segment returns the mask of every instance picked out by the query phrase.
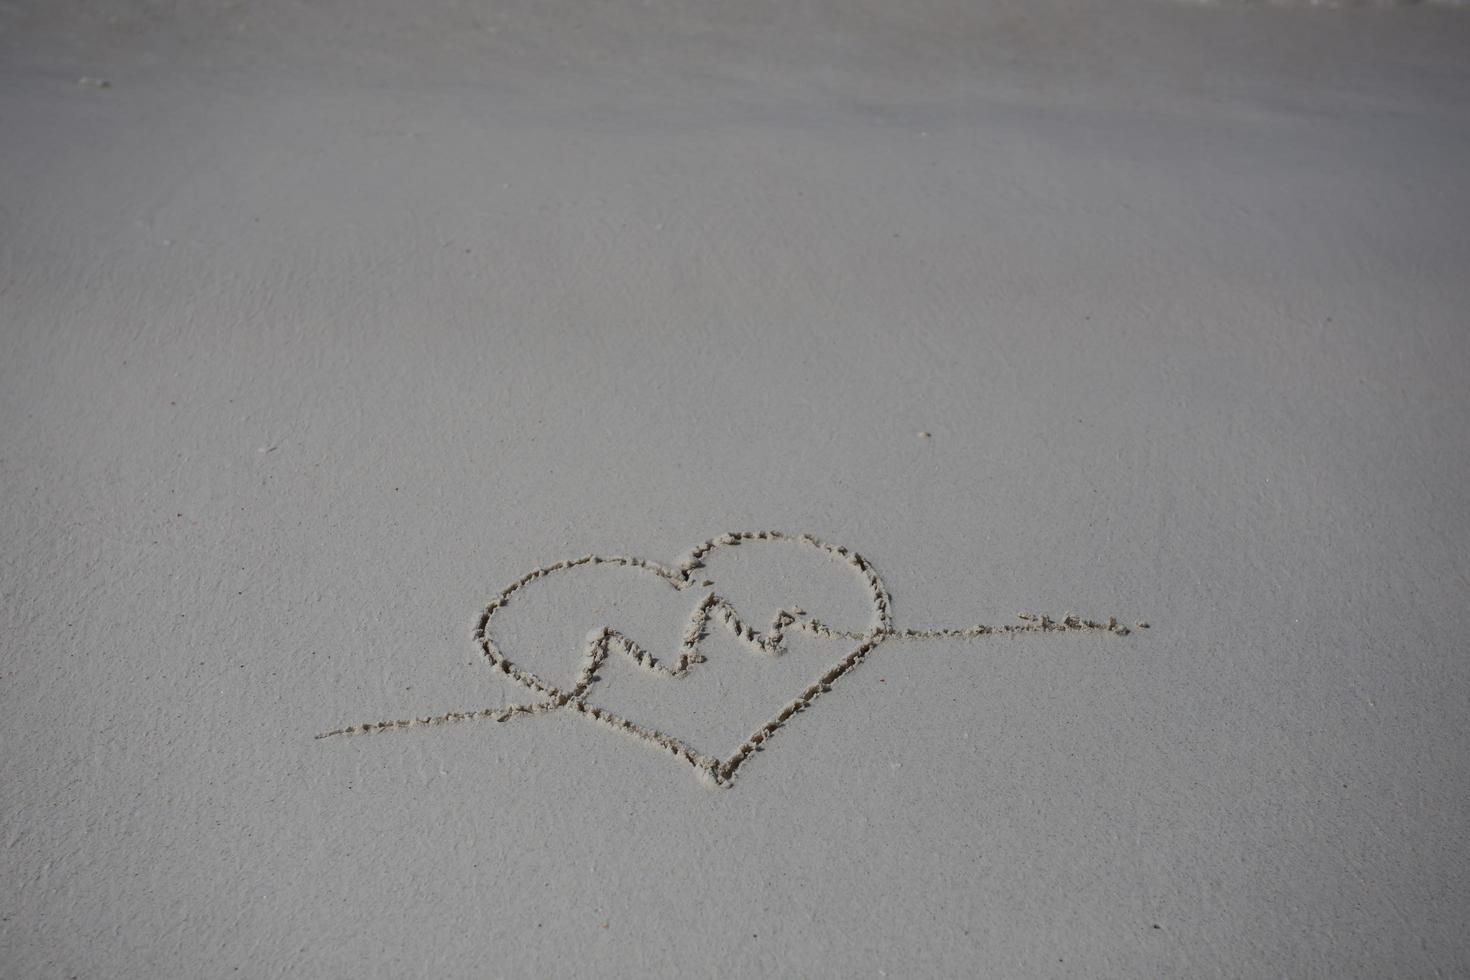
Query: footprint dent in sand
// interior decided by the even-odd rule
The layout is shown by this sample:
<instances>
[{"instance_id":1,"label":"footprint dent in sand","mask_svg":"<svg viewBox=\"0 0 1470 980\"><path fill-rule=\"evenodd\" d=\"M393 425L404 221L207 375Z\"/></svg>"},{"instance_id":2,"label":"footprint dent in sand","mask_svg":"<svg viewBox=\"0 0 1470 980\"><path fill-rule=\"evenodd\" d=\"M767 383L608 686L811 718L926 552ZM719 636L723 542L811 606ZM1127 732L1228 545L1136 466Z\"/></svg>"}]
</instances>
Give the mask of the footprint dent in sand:
<instances>
[{"instance_id":1,"label":"footprint dent in sand","mask_svg":"<svg viewBox=\"0 0 1470 980\"><path fill-rule=\"evenodd\" d=\"M672 567L635 557L587 555L534 569L498 593L481 612L473 637L489 665L535 694L537 700L524 704L347 726L320 734L317 738L379 733L479 719L507 721L516 716L568 711L639 738L693 767L700 776L714 785L729 786L746 760L800 712L811 707L824 693L887 642L945 638L972 639L1068 631L1094 631L1125 635L1131 631L1112 617L1100 622L1067 614L1060 619L1021 613L1018 624L937 629L899 629L894 624L889 595L872 564L856 553L808 535L771 531L728 532L703 542ZM700 751L681 738L588 702L600 669L612 657L626 658L656 677L675 678L686 675L705 661L700 645L713 629L723 629L754 654L772 656L784 653L788 635L798 631L848 643L845 654L829 664L796 695L784 701L731 755L722 759ZM621 567L643 572L677 592L706 590L691 615L674 657L665 663L608 623L589 633L573 682L555 682L524 667L498 646L492 626L498 613L539 580L585 566ZM845 563L857 578L871 613L866 629L836 630L795 607L780 610L764 630L757 629L718 591L716 582L697 573L714 552L754 541L788 542Z\"/></svg>"}]
</instances>

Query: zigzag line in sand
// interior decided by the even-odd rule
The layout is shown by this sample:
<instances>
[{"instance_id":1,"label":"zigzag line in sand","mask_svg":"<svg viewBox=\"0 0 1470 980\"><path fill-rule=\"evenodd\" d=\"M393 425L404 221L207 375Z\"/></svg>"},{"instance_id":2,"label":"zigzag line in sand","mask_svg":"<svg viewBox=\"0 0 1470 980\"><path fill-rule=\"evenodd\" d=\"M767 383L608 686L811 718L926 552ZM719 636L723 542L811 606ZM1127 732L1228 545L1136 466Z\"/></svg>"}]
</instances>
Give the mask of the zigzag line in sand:
<instances>
[{"instance_id":1,"label":"zigzag line in sand","mask_svg":"<svg viewBox=\"0 0 1470 980\"><path fill-rule=\"evenodd\" d=\"M800 711L808 709L825 692L884 643L896 640L957 639L1063 632L1106 632L1122 636L1131 631L1112 617L1100 622L1068 613L1057 621L1045 615L1019 614L1021 624L932 629L895 629L889 596L875 570L863 557L842 547L829 545L811 536L772 531L723 533L700 544L678 565L672 568L635 557L590 555L537 568L501 591L482 611L474 638L491 666L546 699L532 703L354 725L322 733L315 738L381 733L474 720L507 721L518 715L568 710L649 742L687 762L714 785L729 785L744 762ZM835 630L793 608L780 611L767 631L759 632L743 621L731 602L711 591L694 611L672 666L668 666L608 625L590 634L576 685L566 692L518 666L497 648L488 629L493 616L530 583L553 573L585 565L605 564L640 568L660 577L678 591L714 583L694 580L692 573L714 549L757 540L796 542L844 560L861 576L869 591L873 614L873 625L865 632ZM741 744L731 756L723 760L698 752L677 737L621 717L585 701L599 668L615 653L666 679L681 676L705 660L699 648L712 619L758 654L782 654L787 631L793 628L826 638L850 640L858 644Z\"/></svg>"}]
</instances>

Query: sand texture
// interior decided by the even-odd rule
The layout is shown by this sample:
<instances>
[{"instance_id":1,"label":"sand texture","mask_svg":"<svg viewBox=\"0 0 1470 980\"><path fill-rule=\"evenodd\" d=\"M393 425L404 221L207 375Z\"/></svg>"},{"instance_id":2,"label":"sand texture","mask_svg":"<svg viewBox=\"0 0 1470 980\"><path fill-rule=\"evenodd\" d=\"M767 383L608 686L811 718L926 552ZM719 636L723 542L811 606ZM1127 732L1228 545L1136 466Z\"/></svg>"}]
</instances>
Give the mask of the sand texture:
<instances>
[{"instance_id":1,"label":"sand texture","mask_svg":"<svg viewBox=\"0 0 1470 980\"><path fill-rule=\"evenodd\" d=\"M1458 627L1470 588L1470 13L1457 4L1180 3L1167 0L427 1L353 0L11 0L0 11L0 976L21 978L784 977L1446 977L1470 975L1470 658Z\"/></svg>"}]
</instances>

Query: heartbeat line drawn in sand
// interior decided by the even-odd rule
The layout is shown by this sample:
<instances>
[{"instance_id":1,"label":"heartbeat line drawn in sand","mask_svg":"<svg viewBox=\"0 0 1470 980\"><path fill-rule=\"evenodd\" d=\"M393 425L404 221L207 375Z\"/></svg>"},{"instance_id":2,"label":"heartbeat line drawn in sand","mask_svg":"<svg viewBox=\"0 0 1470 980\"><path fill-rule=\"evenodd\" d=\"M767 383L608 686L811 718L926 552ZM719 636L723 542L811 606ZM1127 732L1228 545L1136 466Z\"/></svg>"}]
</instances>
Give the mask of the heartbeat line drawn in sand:
<instances>
[{"instance_id":1,"label":"heartbeat line drawn in sand","mask_svg":"<svg viewBox=\"0 0 1470 980\"><path fill-rule=\"evenodd\" d=\"M317 739L395 731L473 720L507 721L516 716L568 711L644 740L691 765L702 778L717 786L729 786L742 765L797 714L809 708L838 681L886 643L932 639L967 639L1061 632L1102 632L1126 636L1131 630L1110 616L1104 623L1067 613L1060 619L1026 613L1018 614L1019 624L938 629L897 629L893 621L889 594L870 562L846 548L830 545L810 535L768 531L726 533L703 542L672 568L637 557L590 555L537 568L500 592L482 611L473 638L491 667L535 693L539 699L530 703L348 726L316 735ZM707 660L699 650L712 622L729 631L740 643L756 654L773 657L785 654L787 633L799 631L828 639L850 641L853 646L747 738L729 757L720 758L701 752L675 736L587 702L601 667L617 653L656 676L668 679L683 677ZM532 582L588 565L633 568L657 578L677 592L706 589L691 615L676 656L666 664L609 624L589 633L574 684L568 687L555 685L517 664L497 646L490 626L498 612L519 598ZM732 603L713 590L715 582L694 574L716 550L756 542L791 542L846 563L861 579L873 614L866 630L835 630L797 607L780 610L764 633L744 621Z\"/></svg>"}]
</instances>

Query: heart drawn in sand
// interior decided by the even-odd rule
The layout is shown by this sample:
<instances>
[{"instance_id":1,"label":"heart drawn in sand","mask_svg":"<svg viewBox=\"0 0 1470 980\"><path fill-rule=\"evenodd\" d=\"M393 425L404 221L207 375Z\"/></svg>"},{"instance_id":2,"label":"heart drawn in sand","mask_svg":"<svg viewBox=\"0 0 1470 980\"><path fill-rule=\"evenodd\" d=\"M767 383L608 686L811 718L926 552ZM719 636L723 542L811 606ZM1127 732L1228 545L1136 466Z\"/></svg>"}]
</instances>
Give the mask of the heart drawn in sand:
<instances>
[{"instance_id":1,"label":"heart drawn in sand","mask_svg":"<svg viewBox=\"0 0 1470 980\"><path fill-rule=\"evenodd\" d=\"M565 708L652 741L689 763L718 785L729 780L748 755L773 735L793 714L811 705L836 680L864 658L892 632L889 597L877 573L861 556L806 535L790 536L777 532L729 533L705 542L672 568L637 558L587 556L534 571L492 601L483 613L475 638L491 665L544 698L547 708ZM748 540L789 540L846 561L860 577L872 611L872 622L864 632L837 633L810 619L799 609L782 610L763 632L748 624L734 605L713 590L705 592L692 613L677 654L668 665L611 626L605 626L588 637L580 672L571 688L559 687L521 667L496 645L492 628L494 617L522 589L538 579L587 564L611 564L633 568L657 577L674 590L684 591L713 585L695 575L711 552ZM785 652L786 634L794 628L849 640L852 646L799 693L780 706L727 758L721 759L700 750L671 734L639 723L587 702L599 669L611 656L626 656L651 671L673 679L689 672L705 661L699 647L712 628L725 628L755 653L774 656Z\"/></svg>"},{"instance_id":2,"label":"heart drawn in sand","mask_svg":"<svg viewBox=\"0 0 1470 980\"><path fill-rule=\"evenodd\" d=\"M727 533L705 541L672 567L634 557L588 555L535 569L498 593L483 610L475 630L475 641L491 667L535 693L537 701L505 707L351 726L316 737L373 733L476 719L509 720L517 715L566 710L647 741L687 763L713 785L728 785L744 762L800 712L811 707L834 684L887 641L1089 630L1128 633L1113 617L1102 623L1068 614L1059 620L1022 613L1019 625L926 630L895 630L887 590L872 565L854 551L825 543L810 535L760 531ZM680 678L706 661L700 645L713 629L725 629L754 654L777 657L786 651L786 637L795 630L845 642L842 655L827 665L794 696L782 703L725 759L714 756L667 732L589 702L600 668L614 657L626 658L661 678ZM675 655L666 663L609 623L588 634L573 683L553 681L526 668L496 644L494 625L497 614L538 580L587 566L624 567L652 576L675 591L699 595ZM756 541L787 541L848 564L860 583L872 615L866 629L835 630L794 607L779 611L765 630L755 629L719 591L716 583L695 574L714 551Z\"/></svg>"}]
</instances>

